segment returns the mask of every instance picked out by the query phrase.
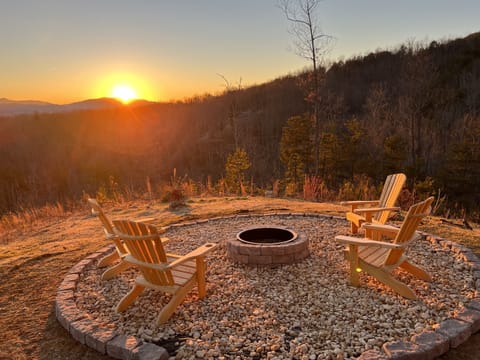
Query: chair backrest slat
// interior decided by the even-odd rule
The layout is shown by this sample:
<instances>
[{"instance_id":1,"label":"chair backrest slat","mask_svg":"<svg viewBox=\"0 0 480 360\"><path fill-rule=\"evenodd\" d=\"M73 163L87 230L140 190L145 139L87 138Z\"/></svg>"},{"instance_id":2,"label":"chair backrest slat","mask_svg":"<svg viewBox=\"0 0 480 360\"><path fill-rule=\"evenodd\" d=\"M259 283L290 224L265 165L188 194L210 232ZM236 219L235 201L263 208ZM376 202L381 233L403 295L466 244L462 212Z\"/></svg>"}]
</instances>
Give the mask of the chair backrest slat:
<instances>
[{"instance_id":1,"label":"chair backrest slat","mask_svg":"<svg viewBox=\"0 0 480 360\"><path fill-rule=\"evenodd\" d=\"M90 205L92 209L92 213L96 215L100 219L106 238L112 240L115 244L117 251L120 255L128 253L123 244L114 233L113 225L112 224L103 211L103 210L99 204L96 199L89 198L87 200Z\"/></svg>"},{"instance_id":2,"label":"chair backrest slat","mask_svg":"<svg viewBox=\"0 0 480 360\"><path fill-rule=\"evenodd\" d=\"M167 258L159 235L155 226L131 221L121 220L113 222L118 234L125 242L125 244L130 253L136 260L147 263L156 264L167 263ZM138 266L146 280L156 285L174 285L174 281L173 276L169 270L162 271L153 269L143 266Z\"/></svg>"},{"instance_id":3,"label":"chair backrest slat","mask_svg":"<svg viewBox=\"0 0 480 360\"><path fill-rule=\"evenodd\" d=\"M105 232L107 236L110 235L114 235L113 227L112 225L104 213L102 208L101 207L95 199L90 198L87 200L91 207L93 211L99 218L103 226Z\"/></svg>"},{"instance_id":4,"label":"chair backrest slat","mask_svg":"<svg viewBox=\"0 0 480 360\"><path fill-rule=\"evenodd\" d=\"M401 244L412 240L419 225L423 218L429 215L431 211L431 205L435 197L430 197L423 201L411 206L398 233L394 240L394 243ZM403 248L398 250L391 250L385 260L385 266L397 264L400 260L405 250Z\"/></svg>"},{"instance_id":5,"label":"chair backrest slat","mask_svg":"<svg viewBox=\"0 0 480 360\"><path fill-rule=\"evenodd\" d=\"M379 201L379 207L392 207L394 206L406 180L406 175L402 173L398 173L396 174L392 174L388 176L385 181ZM377 213L376 213L373 219L383 224L387 221L391 211L382 211Z\"/></svg>"}]
</instances>

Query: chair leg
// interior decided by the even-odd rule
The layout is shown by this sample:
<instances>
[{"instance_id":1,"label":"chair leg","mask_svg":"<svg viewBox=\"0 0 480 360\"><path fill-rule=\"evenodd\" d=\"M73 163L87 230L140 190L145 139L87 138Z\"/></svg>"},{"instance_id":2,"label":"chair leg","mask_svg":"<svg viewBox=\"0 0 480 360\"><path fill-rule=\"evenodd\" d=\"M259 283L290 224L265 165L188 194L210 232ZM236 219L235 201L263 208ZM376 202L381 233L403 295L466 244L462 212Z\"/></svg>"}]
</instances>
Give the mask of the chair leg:
<instances>
[{"instance_id":1,"label":"chair leg","mask_svg":"<svg viewBox=\"0 0 480 360\"><path fill-rule=\"evenodd\" d=\"M119 313L123 311L141 294L145 287L141 285L137 284L135 284L131 291L121 299L116 308L116 312Z\"/></svg>"},{"instance_id":2,"label":"chair leg","mask_svg":"<svg viewBox=\"0 0 480 360\"><path fill-rule=\"evenodd\" d=\"M349 244L349 249L348 254L350 265L350 281L353 286L359 286L359 276L357 271L359 259L358 256L358 246L354 244Z\"/></svg>"},{"instance_id":3,"label":"chair leg","mask_svg":"<svg viewBox=\"0 0 480 360\"><path fill-rule=\"evenodd\" d=\"M351 233L354 234L358 233L358 231L359 227L353 222L351 222Z\"/></svg>"},{"instance_id":4,"label":"chair leg","mask_svg":"<svg viewBox=\"0 0 480 360\"><path fill-rule=\"evenodd\" d=\"M360 260L360 267L368 273L384 284L388 286L393 290L402 296L406 298L414 300L417 299L415 294L407 285L392 277L391 274L381 269L372 266Z\"/></svg>"},{"instance_id":5,"label":"chair leg","mask_svg":"<svg viewBox=\"0 0 480 360\"><path fill-rule=\"evenodd\" d=\"M159 314L157 320L157 324L160 325L168 321L168 320L172 315L178 306L182 303L189 291L191 291L194 286L196 281L196 277L192 277L187 283L174 294L173 294L171 299L168 304L163 307Z\"/></svg>"},{"instance_id":6,"label":"chair leg","mask_svg":"<svg viewBox=\"0 0 480 360\"><path fill-rule=\"evenodd\" d=\"M206 294L206 283L205 276L206 270L205 259L202 255L202 257L197 257L196 262L196 274L198 291L198 295L200 299L204 298Z\"/></svg>"},{"instance_id":7,"label":"chair leg","mask_svg":"<svg viewBox=\"0 0 480 360\"><path fill-rule=\"evenodd\" d=\"M431 282L432 280L431 276L425 270L418 266L409 262L410 261L405 261L399 266L418 278L425 281Z\"/></svg>"},{"instance_id":8,"label":"chair leg","mask_svg":"<svg viewBox=\"0 0 480 360\"><path fill-rule=\"evenodd\" d=\"M115 261L119 259L119 256L116 250L113 251L113 252L107 255L100 260L98 264L98 267L103 267L107 266L111 264Z\"/></svg>"},{"instance_id":9,"label":"chair leg","mask_svg":"<svg viewBox=\"0 0 480 360\"><path fill-rule=\"evenodd\" d=\"M102 274L101 279L104 280L108 280L115 276L121 272L133 266L133 265L127 262L122 260L121 262L109 268Z\"/></svg>"},{"instance_id":10,"label":"chair leg","mask_svg":"<svg viewBox=\"0 0 480 360\"><path fill-rule=\"evenodd\" d=\"M365 219L364 219L361 221L359 221L359 226L363 225L365 223L371 223L372 221L372 214L367 212L365 215ZM372 235L373 237L373 233L371 229L365 229L365 237L373 240Z\"/></svg>"}]
</instances>

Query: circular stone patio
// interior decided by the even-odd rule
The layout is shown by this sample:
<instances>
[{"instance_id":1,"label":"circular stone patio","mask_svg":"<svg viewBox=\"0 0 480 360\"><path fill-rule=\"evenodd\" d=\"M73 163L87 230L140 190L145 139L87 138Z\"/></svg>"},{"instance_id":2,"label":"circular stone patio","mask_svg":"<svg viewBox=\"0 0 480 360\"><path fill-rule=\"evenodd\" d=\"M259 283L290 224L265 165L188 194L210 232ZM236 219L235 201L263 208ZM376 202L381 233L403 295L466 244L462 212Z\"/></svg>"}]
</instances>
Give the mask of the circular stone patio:
<instances>
[{"instance_id":1,"label":"circular stone patio","mask_svg":"<svg viewBox=\"0 0 480 360\"><path fill-rule=\"evenodd\" d=\"M396 277L410 286L418 296L417 301L407 300L364 273L360 274L361 288L349 286L348 263L343 259L342 246L334 242L335 235L348 233L349 224L342 218L312 214L274 214L270 215L246 215L206 220L167 227L163 235L171 239L165 246L167 252L185 254L207 241L220 244L207 259L207 297L199 302L194 289L166 324L158 327L155 320L159 310L168 300L168 296L148 289L122 314L115 314L115 306L132 285L137 273L136 269L129 269L111 280L103 281L99 278L104 270L95 265L112 247L97 252L73 267L60 286L57 296L57 318L76 340L116 358L168 358L168 354L180 358L224 358L331 359L367 358L377 359L414 353L429 358L437 356L460 344L480 328L480 301L476 286L480 287L480 262L467 248L443 239L427 236L412 245L408 256L433 275L434 282L426 283L400 271L393 271ZM241 230L265 224L288 228L309 238L310 256L298 263L276 267L253 267L232 262L227 257L225 243Z\"/></svg>"}]
</instances>

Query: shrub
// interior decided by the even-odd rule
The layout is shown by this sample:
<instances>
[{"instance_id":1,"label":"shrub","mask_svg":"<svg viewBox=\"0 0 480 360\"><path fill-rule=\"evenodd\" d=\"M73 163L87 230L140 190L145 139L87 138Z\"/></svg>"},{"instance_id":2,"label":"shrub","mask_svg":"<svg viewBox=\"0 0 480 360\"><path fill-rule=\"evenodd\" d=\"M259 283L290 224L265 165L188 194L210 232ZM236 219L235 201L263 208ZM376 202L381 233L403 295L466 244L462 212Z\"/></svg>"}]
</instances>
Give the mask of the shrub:
<instances>
[{"instance_id":1,"label":"shrub","mask_svg":"<svg viewBox=\"0 0 480 360\"><path fill-rule=\"evenodd\" d=\"M325 183L321 177L313 175L305 175L305 179L303 189L304 200L311 201L328 200L330 193Z\"/></svg>"}]
</instances>

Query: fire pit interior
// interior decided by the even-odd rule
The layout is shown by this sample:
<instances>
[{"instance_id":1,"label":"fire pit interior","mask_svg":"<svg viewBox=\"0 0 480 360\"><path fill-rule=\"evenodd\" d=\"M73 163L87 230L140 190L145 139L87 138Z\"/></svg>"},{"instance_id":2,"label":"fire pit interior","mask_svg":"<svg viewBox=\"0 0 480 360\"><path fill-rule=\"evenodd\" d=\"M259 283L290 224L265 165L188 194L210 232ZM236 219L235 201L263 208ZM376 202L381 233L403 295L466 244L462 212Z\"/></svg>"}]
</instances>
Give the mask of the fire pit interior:
<instances>
[{"instance_id":1,"label":"fire pit interior","mask_svg":"<svg viewBox=\"0 0 480 360\"><path fill-rule=\"evenodd\" d=\"M289 264L301 261L309 255L308 238L302 234L298 234L291 230L274 226L267 226L263 227L253 228L239 232L235 238L227 240L226 248L228 257L235 262L251 265L259 265L274 266L284 264Z\"/></svg>"},{"instance_id":2,"label":"fire pit interior","mask_svg":"<svg viewBox=\"0 0 480 360\"><path fill-rule=\"evenodd\" d=\"M291 230L279 228L271 227L266 227L262 228L256 228L242 231L237 234L237 239L245 243L256 244L277 244L292 241L297 238L297 234Z\"/></svg>"}]
</instances>

